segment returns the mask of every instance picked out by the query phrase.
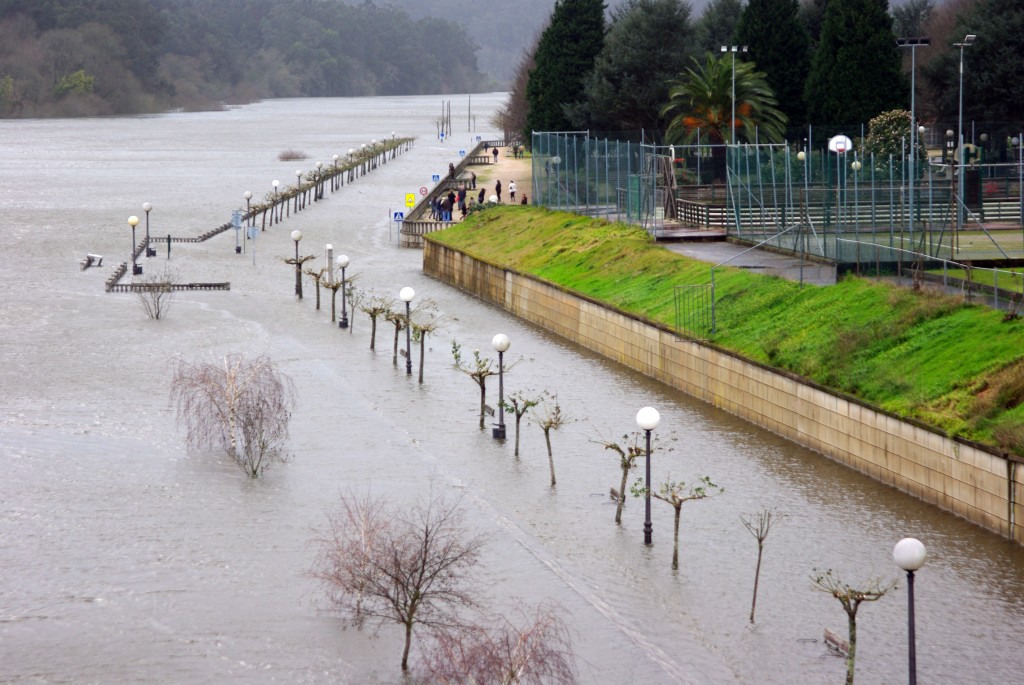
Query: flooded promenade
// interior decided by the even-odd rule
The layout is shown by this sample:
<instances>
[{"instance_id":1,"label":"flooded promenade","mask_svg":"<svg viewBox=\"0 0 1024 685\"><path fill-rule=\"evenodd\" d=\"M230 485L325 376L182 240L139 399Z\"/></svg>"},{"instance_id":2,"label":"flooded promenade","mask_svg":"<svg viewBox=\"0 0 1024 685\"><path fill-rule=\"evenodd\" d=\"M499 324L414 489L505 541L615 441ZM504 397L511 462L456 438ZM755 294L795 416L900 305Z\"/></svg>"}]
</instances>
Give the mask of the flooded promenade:
<instances>
[{"instance_id":1,"label":"flooded promenade","mask_svg":"<svg viewBox=\"0 0 1024 685\"><path fill-rule=\"evenodd\" d=\"M564 342L421 274L419 251L399 249L391 214L476 139L494 131L457 131L443 144L433 138L436 97L272 101L221 112L85 120L0 122L2 250L0 469L0 682L399 683L400 631L386 626L377 634L346 628L322 606L320 588L306 575L317 552L309 541L345 488L410 500L434 487L463 498L472 528L489 536L478 578L482 603L513 618L517 607L556 601L570 622L582 683L842 683L844 665L821 644L824 627L845 634L846 618L837 601L810 588L813 568L832 568L850 582L899 576L891 557L893 543L908 534L922 539L930 553L916 583L919 682L1013 683L1024 667L1015 636L1024 616L1024 555L1017 546ZM169 403L170 358L213 359L228 352L267 353L295 380L299 394L288 448L294 459L252 482L219 454L187 452ZM127 218L149 201L154 234L197 235L228 220L247 190L261 195L319 162L392 132L417 137L415 149L262 233L237 256L232 232L140 261L146 275L168 268L184 281L231 282L231 291L177 293L166 320L148 320L131 294L105 294L106 267L128 258L131 240ZM367 316L352 312L349 332L330 322L329 306L317 311L309 279L301 302L295 299L291 231L302 230L301 253L320 255L326 243L352 259L348 271L367 292L396 295L406 285L452 319L427 341L424 384L392 365L390 327L381 327L372 353ZM505 379L506 393L525 388L554 392L570 422L552 436L559 485L550 488L543 434L525 423L521 457L477 427L478 389L452 366L451 341L491 357L490 339L501 331L512 339L507 361L522 360ZM654 478L689 481L708 474L727 492L683 507L679 572L670 570L672 507L653 502L654 545L643 546L643 501L630 499L619 527L607 491L619 482L617 458L593 440L634 431L636 411L647 404L661 411ZM858 683L898 683L906 681L906 595L902 579L898 590L859 612ZM748 621L757 545L739 519L768 506L784 515L767 540L755 625ZM104 267L80 271L78 262L87 252L105 255ZM473 108L497 108L502 96L473 97ZM280 162L279 151L303 150L307 160Z\"/></svg>"}]
</instances>

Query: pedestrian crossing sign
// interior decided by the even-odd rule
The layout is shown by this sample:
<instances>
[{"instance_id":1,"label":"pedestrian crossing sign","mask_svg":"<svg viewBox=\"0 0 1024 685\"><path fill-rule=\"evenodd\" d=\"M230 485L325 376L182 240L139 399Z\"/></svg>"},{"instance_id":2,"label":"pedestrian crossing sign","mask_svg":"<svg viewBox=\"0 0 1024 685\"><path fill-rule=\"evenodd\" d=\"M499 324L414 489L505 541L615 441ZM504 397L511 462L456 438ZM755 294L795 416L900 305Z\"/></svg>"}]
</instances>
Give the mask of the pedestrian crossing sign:
<instances>
[{"instance_id":1,"label":"pedestrian crossing sign","mask_svg":"<svg viewBox=\"0 0 1024 685\"><path fill-rule=\"evenodd\" d=\"M404 213L399 211L395 211L397 212L393 212L393 221L396 222L402 222L404 219Z\"/></svg>"}]
</instances>

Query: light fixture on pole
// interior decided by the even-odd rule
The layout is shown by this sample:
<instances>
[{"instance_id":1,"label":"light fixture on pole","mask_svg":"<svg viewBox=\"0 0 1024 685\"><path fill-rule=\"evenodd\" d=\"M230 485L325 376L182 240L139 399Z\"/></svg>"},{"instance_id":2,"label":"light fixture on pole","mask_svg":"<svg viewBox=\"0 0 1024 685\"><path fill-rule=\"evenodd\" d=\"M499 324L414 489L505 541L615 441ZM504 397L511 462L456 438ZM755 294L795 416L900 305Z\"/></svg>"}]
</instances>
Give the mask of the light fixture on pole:
<instances>
[{"instance_id":1,"label":"light fixture on pole","mask_svg":"<svg viewBox=\"0 0 1024 685\"><path fill-rule=\"evenodd\" d=\"M411 315L410 304L415 296L415 292L413 288L407 286L402 288L399 294L399 298L405 302L406 316L405 327L406 325L406 367L407 375L412 375L411 348Z\"/></svg>"},{"instance_id":2,"label":"light fixture on pole","mask_svg":"<svg viewBox=\"0 0 1024 685\"><path fill-rule=\"evenodd\" d=\"M977 36L973 34L966 34L962 42L952 44L959 49L959 97L958 120L958 184L957 215L957 234L962 231L964 215L963 205L965 188L964 169L964 158L963 93L964 59L964 48L971 46Z\"/></svg>"},{"instance_id":3,"label":"light fixture on pole","mask_svg":"<svg viewBox=\"0 0 1024 685\"><path fill-rule=\"evenodd\" d=\"M504 440L506 437L506 427L504 421L503 378L503 354L510 348L510 340L508 336L504 334L497 334L492 339L492 346L498 352L499 374L498 422L492 429L492 438Z\"/></svg>"},{"instance_id":4,"label":"light fixture on pole","mask_svg":"<svg viewBox=\"0 0 1024 685\"><path fill-rule=\"evenodd\" d=\"M247 216L246 225L251 227L253 218L251 215L251 205L252 191L244 191L243 196L246 201L246 218Z\"/></svg>"},{"instance_id":5,"label":"light fixture on pole","mask_svg":"<svg viewBox=\"0 0 1024 685\"><path fill-rule=\"evenodd\" d=\"M272 184L274 195L274 206L271 213L271 222L273 225L275 218L275 214L278 210L278 189L280 184L279 180L272 180ZM280 216L278 213L277 221L280 221Z\"/></svg>"},{"instance_id":6,"label":"light fixture on pole","mask_svg":"<svg viewBox=\"0 0 1024 685\"><path fill-rule=\"evenodd\" d=\"M348 321L346 303L346 283L345 270L349 263L349 258L345 255L340 255L336 257L336 264L341 270L341 289L343 298L342 305L342 311L339 323L339 328L348 328Z\"/></svg>"},{"instance_id":7,"label":"light fixture on pole","mask_svg":"<svg viewBox=\"0 0 1024 685\"><path fill-rule=\"evenodd\" d=\"M139 222L139 218L132 214L128 219L128 223L132 230L132 248L131 252L132 260L132 275L141 275L143 271L141 266L136 263L136 250L135 229Z\"/></svg>"},{"instance_id":8,"label":"light fixture on pole","mask_svg":"<svg viewBox=\"0 0 1024 685\"><path fill-rule=\"evenodd\" d=\"M149 214L152 208L152 204L148 202L144 202L142 206L145 213L146 233L145 253L147 258L156 256L156 249L150 247L150 237L149 218Z\"/></svg>"},{"instance_id":9,"label":"light fixture on pole","mask_svg":"<svg viewBox=\"0 0 1024 685\"><path fill-rule=\"evenodd\" d=\"M295 293L298 299L302 300L301 262L299 258L299 243L303 236L302 232L299 230L295 230L291 232L291 237L295 244L295 258L296 278Z\"/></svg>"},{"instance_id":10,"label":"light fixture on pole","mask_svg":"<svg viewBox=\"0 0 1024 685\"><path fill-rule=\"evenodd\" d=\"M910 48L912 57L911 110L910 130L911 134L910 157L910 171L908 175L909 189L908 210L909 208L908 219L910 237L913 245L914 207L914 181L917 171L916 159L917 137L915 100L916 90L916 48L930 46L930 39L926 37L897 38L897 45L902 48Z\"/></svg>"},{"instance_id":11,"label":"light fixture on pole","mask_svg":"<svg viewBox=\"0 0 1024 685\"><path fill-rule=\"evenodd\" d=\"M337 153L332 156L333 163L332 186L332 191L337 190L338 161L340 157Z\"/></svg>"},{"instance_id":12,"label":"light fixture on pole","mask_svg":"<svg viewBox=\"0 0 1024 685\"><path fill-rule=\"evenodd\" d=\"M648 545L652 544L651 500L651 432L656 428L660 421L660 416L657 410L648 406L639 410L636 416L637 425L646 433L646 456L645 499L644 543Z\"/></svg>"},{"instance_id":13,"label":"light fixture on pole","mask_svg":"<svg viewBox=\"0 0 1024 685\"><path fill-rule=\"evenodd\" d=\"M749 50L747 46L736 46L738 45L727 46L723 45L720 52L732 52L732 78L731 101L732 111L731 109L730 136L730 144L735 144L736 101L735 103L736 91L735 87L736 67L736 53L739 52L745 53Z\"/></svg>"},{"instance_id":14,"label":"light fixture on pole","mask_svg":"<svg viewBox=\"0 0 1024 685\"><path fill-rule=\"evenodd\" d=\"M296 192L294 210L297 213L299 209L299 197L301 188L302 178L303 173L301 169L298 169L294 172L297 178L296 187Z\"/></svg>"},{"instance_id":15,"label":"light fixture on pole","mask_svg":"<svg viewBox=\"0 0 1024 685\"><path fill-rule=\"evenodd\" d=\"M907 573L908 585L908 651L909 685L916 685L916 651L915 628L914 599L914 573L923 566L926 558L926 550L924 545L918 540L914 538L903 538L894 546L893 557L896 564Z\"/></svg>"}]
</instances>

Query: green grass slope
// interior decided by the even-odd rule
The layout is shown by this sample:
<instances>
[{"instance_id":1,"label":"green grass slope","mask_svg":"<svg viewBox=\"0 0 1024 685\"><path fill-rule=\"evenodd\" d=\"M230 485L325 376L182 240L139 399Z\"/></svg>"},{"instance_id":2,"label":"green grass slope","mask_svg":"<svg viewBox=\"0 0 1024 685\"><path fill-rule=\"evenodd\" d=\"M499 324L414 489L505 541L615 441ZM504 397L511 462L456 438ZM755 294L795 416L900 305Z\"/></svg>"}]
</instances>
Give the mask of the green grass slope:
<instances>
[{"instance_id":1,"label":"green grass slope","mask_svg":"<svg viewBox=\"0 0 1024 685\"><path fill-rule=\"evenodd\" d=\"M912 290L852 277L832 286L806 285L726 267L715 271L718 331L712 342L743 356L794 373L897 414L932 425L947 432L1024 456L1024 321L1004 319L1004 313L935 292ZM641 228L531 207L501 207L475 213L464 222L428 238L481 259L527 273L650 320L675 327L673 286L709 284L709 265L677 255L655 244Z\"/></svg>"}]
</instances>

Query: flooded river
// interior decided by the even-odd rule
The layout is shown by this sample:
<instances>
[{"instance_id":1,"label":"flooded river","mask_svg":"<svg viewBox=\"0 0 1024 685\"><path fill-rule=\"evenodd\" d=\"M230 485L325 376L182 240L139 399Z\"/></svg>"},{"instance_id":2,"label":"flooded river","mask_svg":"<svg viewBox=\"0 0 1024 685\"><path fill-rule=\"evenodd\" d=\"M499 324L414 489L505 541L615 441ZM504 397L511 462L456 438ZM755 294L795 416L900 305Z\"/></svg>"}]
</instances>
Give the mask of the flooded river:
<instances>
[{"instance_id":1,"label":"flooded river","mask_svg":"<svg viewBox=\"0 0 1024 685\"><path fill-rule=\"evenodd\" d=\"M502 97L474 95L472 120L461 97L452 99L454 133L444 144L434 138L438 97L282 100L217 112L103 119L0 122L0 270L4 291L0 314L0 682L18 683L399 683L400 631L387 625L378 633L343 628L308 573L317 551L309 541L347 488L410 501L434 487L463 498L471 527L489 538L477 577L483 605L510 616L542 601L557 602L570 624L582 683L841 683L845 665L821 643L825 627L846 634L846 617L836 600L811 588L812 570L833 568L847 582L897 578L891 547L904 535L921 538L930 555L916 582L919 682L1011 684L1024 672L1018 634L1024 622L1024 552L1013 544L547 334L421 274L419 251L399 249L389 214L473 144ZM228 352L267 353L294 379L299 394L288 448L295 458L253 482L217 454L188 452L169 403L170 358L211 360ZM181 281L231 281L231 291L178 293L166 320L148 320L133 295L104 293L109 267L128 258L132 235L126 219L150 201L152 234L196 235L228 220L248 189L261 198L276 180L292 185L296 172L393 132L417 137L416 148L262 234L236 256L233 233L141 260L146 275L170 268ZM320 255L326 242L352 259L348 271L365 290L394 295L405 285L451 318L428 342L422 386L392 365L390 327L382 328L372 353L367 316L353 313L350 333L329 323L329 307L318 312L308 278L305 300L295 301L291 230L303 231L302 253ZM521 458L477 428L477 386L452 366L451 340L494 357L489 340L501 331L513 341L505 359L520 362L504 381L507 392L528 388L556 393L569 422L552 436L559 485L551 488L542 432L524 423ZM672 507L653 501L654 545L643 546L643 501L630 499L619 528L607 492L620 481L616 458L594 441L634 431L636 411L647 404L661 411L654 481L712 478L726 493L682 507L680 570L671 571ZM857 683L903 683L907 678L905 580L896 591L860 609ZM739 519L768 506L783 515L767 539L755 625L748 622L757 546ZM103 268L79 271L85 253L104 254ZM288 148L308 154L303 161L277 161Z\"/></svg>"}]
</instances>

